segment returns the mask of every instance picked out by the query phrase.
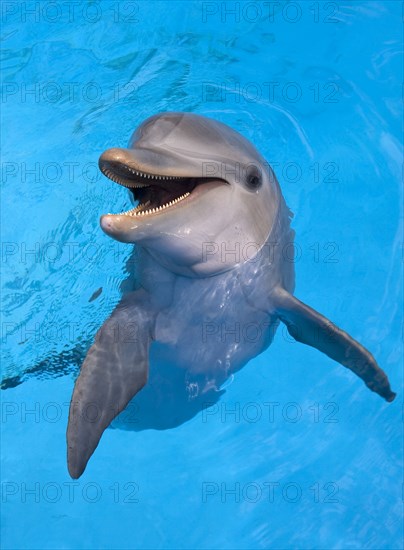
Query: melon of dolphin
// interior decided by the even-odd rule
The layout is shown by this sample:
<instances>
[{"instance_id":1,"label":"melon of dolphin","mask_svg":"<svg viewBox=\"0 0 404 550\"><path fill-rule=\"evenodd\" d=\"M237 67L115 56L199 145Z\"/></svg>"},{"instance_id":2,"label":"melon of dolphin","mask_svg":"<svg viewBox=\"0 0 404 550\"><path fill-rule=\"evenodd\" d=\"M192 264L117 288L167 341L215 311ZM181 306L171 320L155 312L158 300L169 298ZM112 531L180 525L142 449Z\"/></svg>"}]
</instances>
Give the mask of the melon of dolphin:
<instances>
[{"instance_id":1,"label":"melon of dolphin","mask_svg":"<svg viewBox=\"0 0 404 550\"><path fill-rule=\"evenodd\" d=\"M355 373L372 390L388 401L395 399L387 377L368 350L322 315L294 297L294 266L282 252L293 241L294 233L290 226L290 214L272 169L251 143L227 125L203 116L187 113L168 112L150 117L135 130L127 147L106 150L99 159L99 167L104 175L128 189L137 205L127 212L103 215L100 222L105 234L124 243L136 243L138 250L137 289L126 294L99 331L85 359L75 385L70 408L67 433L68 467L71 476L76 479L82 474L105 429L148 382L150 345L156 340L165 351L166 360L185 370L192 397L220 387L227 378L268 347L279 322L283 322L292 336L298 341L316 348ZM228 338L221 328L247 327L252 324L263 328L262 338Z\"/></svg>"}]
</instances>

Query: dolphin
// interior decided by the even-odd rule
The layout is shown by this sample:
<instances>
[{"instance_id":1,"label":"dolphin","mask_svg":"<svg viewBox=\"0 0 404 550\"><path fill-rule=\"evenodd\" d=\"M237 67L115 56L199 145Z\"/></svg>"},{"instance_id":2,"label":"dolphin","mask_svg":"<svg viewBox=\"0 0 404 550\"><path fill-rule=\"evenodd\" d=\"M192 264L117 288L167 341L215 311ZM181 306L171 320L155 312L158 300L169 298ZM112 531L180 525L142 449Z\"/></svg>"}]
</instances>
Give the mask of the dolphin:
<instances>
[{"instance_id":1,"label":"dolphin","mask_svg":"<svg viewBox=\"0 0 404 550\"><path fill-rule=\"evenodd\" d=\"M360 377L368 388L390 402L395 398L386 375L379 367L369 351L324 316L293 296L295 283L294 266L282 251L293 242L294 232L290 227L291 216L274 173L268 163L248 140L225 124L201 115L178 112L168 112L149 117L134 131L127 148L107 149L99 159L100 170L105 176L128 189L133 200L133 208L125 212L100 216L100 226L106 234L122 243L136 243L138 254L135 282L100 329L84 361L75 384L70 406L67 433L68 470L72 478L80 477L106 428L148 382L150 350L152 343L158 343L166 361L187 374L183 378L190 399L215 391L235 372L268 347L281 321L295 340L318 349ZM260 338L245 332L247 328L257 331L258 326Z\"/></svg>"}]
</instances>

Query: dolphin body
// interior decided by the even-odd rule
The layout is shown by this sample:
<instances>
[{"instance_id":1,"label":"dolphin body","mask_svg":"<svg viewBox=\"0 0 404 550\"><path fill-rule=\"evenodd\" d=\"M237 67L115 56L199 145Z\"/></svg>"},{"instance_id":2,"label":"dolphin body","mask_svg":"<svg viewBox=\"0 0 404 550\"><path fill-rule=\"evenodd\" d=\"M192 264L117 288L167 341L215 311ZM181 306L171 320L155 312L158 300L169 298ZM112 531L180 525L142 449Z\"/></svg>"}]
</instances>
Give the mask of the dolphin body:
<instances>
[{"instance_id":1,"label":"dolphin body","mask_svg":"<svg viewBox=\"0 0 404 550\"><path fill-rule=\"evenodd\" d=\"M390 402L394 399L387 377L367 350L344 331L340 330L325 317L294 297L294 264L285 258L284 249L293 242L294 233L290 226L290 214L272 169L250 142L226 125L203 116L188 113L170 112L151 116L135 130L126 149L115 148L105 151L98 161L103 174L129 190L137 206L125 213L102 215L100 223L105 233L118 241L138 244L137 288L126 294L96 335L95 342L88 352L75 385L70 408L67 433L68 469L73 478L80 477L106 428L148 382L150 345L158 341L163 359L185 373L183 379L190 399L219 389L226 379L269 346L280 321L285 324L290 334L298 341L316 348L358 375L370 389ZM260 337L246 336L244 329L260 329Z\"/></svg>"}]
</instances>

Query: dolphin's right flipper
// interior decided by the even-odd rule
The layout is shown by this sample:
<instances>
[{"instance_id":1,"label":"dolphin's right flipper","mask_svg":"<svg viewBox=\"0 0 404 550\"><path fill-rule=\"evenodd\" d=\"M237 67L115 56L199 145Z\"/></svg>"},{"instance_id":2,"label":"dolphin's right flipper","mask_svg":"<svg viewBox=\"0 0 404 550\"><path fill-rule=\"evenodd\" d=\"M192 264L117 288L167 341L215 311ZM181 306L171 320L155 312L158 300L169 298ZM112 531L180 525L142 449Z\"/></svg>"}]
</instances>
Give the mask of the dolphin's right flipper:
<instances>
[{"instance_id":1,"label":"dolphin's right flipper","mask_svg":"<svg viewBox=\"0 0 404 550\"><path fill-rule=\"evenodd\" d=\"M148 376L148 358L154 320L154 316L148 304L146 292L138 291L127 295L120 303L98 332L93 345L90 349L82 366L79 376L76 381L70 407L67 433L68 467L70 475L77 479L83 473L88 461L98 444L103 432L114 418L120 413L139 390L146 384Z\"/></svg>"},{"instance_id":2,"label":"dolphin's right flipper","mask_svg":"<svg viewBox=\"0 0 404 550\"><path fill-rule=\"evenodd\" d=\"M391 389L387 376L377 364L371 353L349 335L337 327L321 314L300 301L283 289L277 288L273 293L272 297L275 304L277 314L281 321L285 323L290 334L298 341L316 348L352 371L360 377L371 390L377 393L389 402L393 401L396 395Z\"/></svg>"}]
</instances>

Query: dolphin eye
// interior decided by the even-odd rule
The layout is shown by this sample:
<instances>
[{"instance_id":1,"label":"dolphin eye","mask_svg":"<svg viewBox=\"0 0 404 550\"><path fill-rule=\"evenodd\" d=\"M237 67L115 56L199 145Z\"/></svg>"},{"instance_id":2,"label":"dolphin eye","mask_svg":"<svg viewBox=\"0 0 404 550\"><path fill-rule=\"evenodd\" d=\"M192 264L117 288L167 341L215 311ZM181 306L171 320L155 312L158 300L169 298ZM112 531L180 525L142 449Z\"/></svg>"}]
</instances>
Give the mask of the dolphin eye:
<instances>
[{"instance_id":1,"label":"dolphin eye","mask_svg":"<svg viewBox=\"0 0 404 550\"><path fill-rule=\"evenodd\" d=\"M247 187L252 190L256 190L261 187L262 183L262 179L261 175L258 170L255 167L254 169L249 171L247 174L246 179Z\"/></svg>"}]
</instances>

